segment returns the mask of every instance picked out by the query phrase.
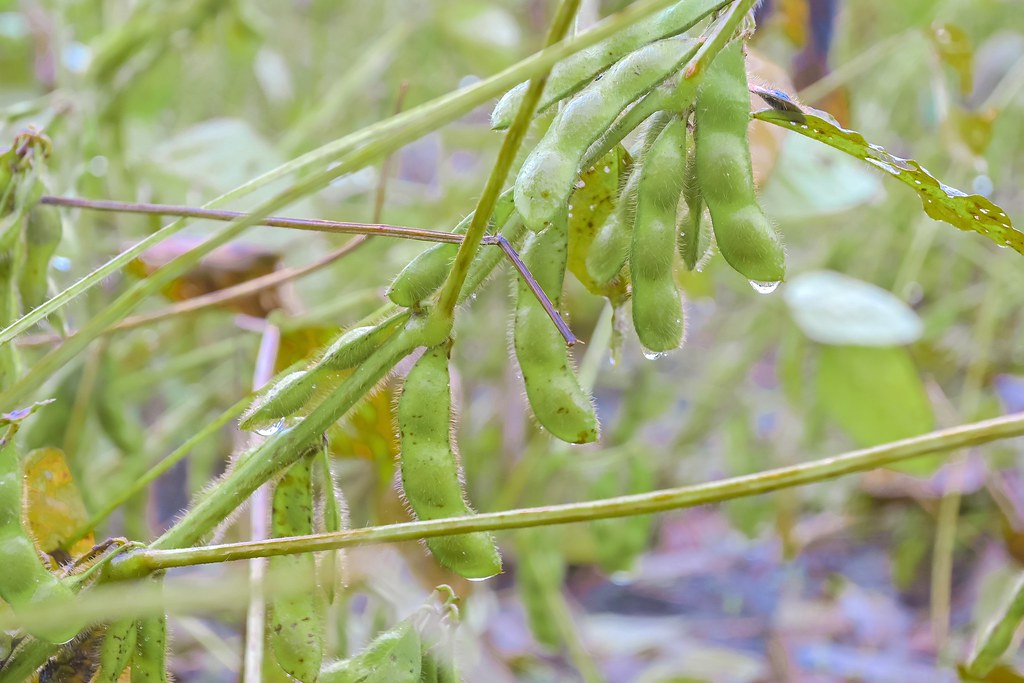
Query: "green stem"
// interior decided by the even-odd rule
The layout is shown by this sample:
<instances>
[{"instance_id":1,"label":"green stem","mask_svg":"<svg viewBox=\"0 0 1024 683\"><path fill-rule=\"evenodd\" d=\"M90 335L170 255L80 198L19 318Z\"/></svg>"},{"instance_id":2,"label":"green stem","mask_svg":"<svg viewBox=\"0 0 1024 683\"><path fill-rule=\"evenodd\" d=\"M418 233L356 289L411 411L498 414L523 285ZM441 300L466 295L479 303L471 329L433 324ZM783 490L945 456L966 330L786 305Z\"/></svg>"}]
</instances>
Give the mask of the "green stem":
<instances>
[{"instance_id":1,"label":"green stem","mask_svg":"<svg viewBox=\"0 0 1024 683\"><path fill-rule=\"evenodd\" d=\"M1002 611L988 629L975 648L975 653L966 668L970 675L983 679L995 666L1000 658L1009 647L1017 630L1024 619L1024 575L1017 582L1009 599L1004 605Z\"/></svg>"},{"instance_id":2,"label":"green stem","mask_svg":"<svg viewBox=\"0 0 1024 683\"><path fill-rule=\"evenodd\" d=\"M417 346L418 338L415 328L401 331L355 370L337 389L305 418L294 426L282 429L263 443L258 450L248 455L225 479L194 507L173 527L150 545L152 549L182 548L196 543L219 524L260 486L302 456L309 444L320 438L322 434L391 371L395 364Z\"/></svg>"},{"instance_id":3,"label":"green stem","mask_svg":"<svg viewBox=\"0 0 1024 683\"><path fill-rule=\"evenodd\" d=\"M968 424L833 457L709 483L600 500L398 524L302 537L173 550L155 548L140 551L115 561L115 574L120 577L133 577L168 568L239 560L278 555L322 551L373 543L395 542L472 532L504 530L647 514L719 502L832 479L848 474L874 469L922 456L1024 435L1024 412Z\"/></svg>"},{"instance_id":4,"label":"green stem","mask_svg":"<svg viewBox=\"0 0 1024 683\"><path fill-rule=\"evenodd\" d=\"M514 119L504 139L496 161L492 169L447 279L441 291L435 313L445 320L450 332L454 310L473 260L485 233L490 218L509 171L528 129L550 71L550 67L532 78ZM549 47L559 42L569 31L581 0L562 0L547 35L545 46Z\"/></svg>"},{"instance_id":5,"label":"green stem","mask_svg":"<svg viewBox=\"0 0 1024 683\"><path fill-rule=\"evenodd\" d=\"M308 173L314 167L324 168L357 149L363 152L361 166L345 164L326 177L324 173L311 179L326 183L338 175L353 171L421 136L458 118L517 84L547 70L558 61L589 47L671 4L677 0L647 0L635 4L597 24L592 29L570 41L564 41L543 50L478 83L434 100L337 139L282 165L207 203L203 208L215 208L247 195L288 175ZM178 219L112 259L4 329L0 331L0 344L6 343L121 268L147 250L177 233L186 226L187 221ZM256 209L257 221L276 209L266 210L269 205L284 207L271 200ZM282 196L302 186L298 185L277 196ZM208 253L203 244L201 254Z\"/></svg>"}]
</instances>

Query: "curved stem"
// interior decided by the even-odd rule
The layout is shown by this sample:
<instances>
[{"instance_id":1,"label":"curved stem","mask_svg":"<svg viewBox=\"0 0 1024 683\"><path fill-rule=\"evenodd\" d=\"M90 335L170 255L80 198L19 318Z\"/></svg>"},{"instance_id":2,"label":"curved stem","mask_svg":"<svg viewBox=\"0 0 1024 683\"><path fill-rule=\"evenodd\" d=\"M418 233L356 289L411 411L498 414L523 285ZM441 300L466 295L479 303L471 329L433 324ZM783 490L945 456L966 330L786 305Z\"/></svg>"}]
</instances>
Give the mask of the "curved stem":
<instances>
[{"instance_id":1,"label":"curved stem","mask_svg":"<svg viewBox=\"0 0 1024 683\"><path fill-rule=\"evenodd\" d=\"M172 550L145 549L115 561L114 573L119 577L137 577L151 572L175 567L249 559L255 557L322 551L373 543L395 542L471 532L503 530L646 514L719 502L832 479L851 473L874 469L936 452L943 452L1024 435L1024 413L1016 413L819 460L708 483L600 500L391 525L300 537Z\"/></svg>"}]
</instances>

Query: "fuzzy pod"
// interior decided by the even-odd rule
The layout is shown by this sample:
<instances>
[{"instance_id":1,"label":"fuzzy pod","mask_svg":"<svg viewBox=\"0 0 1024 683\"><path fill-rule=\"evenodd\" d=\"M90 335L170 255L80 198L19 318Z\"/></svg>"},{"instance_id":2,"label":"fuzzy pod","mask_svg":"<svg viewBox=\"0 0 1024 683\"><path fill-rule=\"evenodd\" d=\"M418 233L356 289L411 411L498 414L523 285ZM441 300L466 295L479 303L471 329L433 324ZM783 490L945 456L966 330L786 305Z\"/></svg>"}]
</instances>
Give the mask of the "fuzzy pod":
<instances>
[{"instance_id":1,"label":"fuzzy pod","mask_svg":"<svg viewBox=\"0 0 1024 683\"><path fill-rule=\"evenodd\" d=\"M324 646L324 612L319 593L315 588L317 575L315 556L311 553L295 554L269 558L269 573L272 578L296 584L304 589L289 595L273 595L269 601L268 617L268 636L272 652L278 664L286 673L304 683L312 683L317 680L322 662ZM271 534L274 538L308 535L313 533L313 513L312 466L318 450L311 450L288 468L275 485L272 501Z\"/></svg>"},{"instance_id":2,"label":"fuzzy pod","mask_svg":"<svg viewBox=\"0 0 1024 683\"><path fill-rule=\"evenodd\" d=\"M688 133L687 146L687 157L684 180L682 200L679 209L686 209L678 212L677 225L678 246L681 258L687 270L693 271L703 262L711 247L711 230L704 220L705 204L697 175L695 148L692 138L692 133Z\"/></svg>"},{"instance_id":3,"label":"fuzzy pod","mask_svg":"<svg viewBox=\"0 0 1024 683\"><path fill-rule=\"evenodd\" d=\"M50 261L61 241L63 233L62 220L59 210L55 206L37 205L29 210L26 223L25 236L26 245L25 260L19 276L19 287L22 303L26 311L34 309L47 299L49 290L48 273Z\"/></svg>"},{"instance_id":4,"label":"fuzzy pod","mask_svg":"<svg viewBox=\"0 0 1024 683\"><path fill-rule=\"evenodd\" d=\"M0 598L7 603L16 614L28 612L43 606L71 606L75 599L73 591L45 567L21 520L22 473L13 437L16 430L10 427L0 446L0 559ZM64 623L30 631L35 637L54 643L64 643L75 637L84 625L76 619L70 618Z\"/></svg>"},{"instance_id":5,"label":"fuzzy pod","mask_svg":"<svg viewBox=\"0 0 1024 683\"><path fill-rule=\"evenodd\" d=\"M627 106L676 71L692 52L696 41L680 38L671 38L647 45L629 54L576 96L557 116L541 141L526 159L515 181L514 194L515 206L529 229L536 232L563 219L576 175L589 148L608 129Z\"/></svg>"},{"instance_id":6,"label":"fuzzy pod","mask_svg":"<svg viewBox=\"0 0 1024 683\"><path fill-rule=\"evenodd\" d=\"M669 114L660 111L650 118L641 145L627 179L620 192L615 208L599 229L591 245L586 262L587 271L594 280L601 283L607 283L617 276L628 258L635 215L637 191L641 175L642 161L650 147L670 118Z\"/></svg>"},{"instance_id":7,"label":"fuzzy pod","mask_svg":"<svg viewBox=\"0 0 1024 683\"><path fill-rule=\"evenodd\" d=\"M630 53L651 42L686 32L698 23L702 18L728 4L729 0L688 0L679 2L616 33L612 36L572 55L557 63L551 70L537 106L537 113L541 113L559 101L579 91L597 75ZM491 125L494 130L507 129L523 101L528 85L527 81L516 86L500 99L491 114Z\"/></svg>"},{"instance_id":8,"label":"fuzzy pod","mask_svg":"<svg viewBox=\"0 0 1024 683\"><path fill-rule=\"evenodd\" d=\"M563 640L552 605L561 598L557 594L561 591L566 569L565 561L553 530L539 528L520 531L518 535L519 559L516 576L517 591L531 632L538 643L551 650L559 649Z\"/></svg>"},{"instance_id":9,"label":"fuzzy pod","mask_svg":"<svg viewBox=\"0 0 1024 683\"><path fill-rule=\"evenodd\" d=\"M632 306L634 327L643 346L653 352L664 352L679 347L683 337L683 309L673 270L676 251L676 211L682 193L686 155L686 122L675 116L663 129L642 160L630 254L630 274L632 285Z\"/></svg>"},{"instance_id":10,"label":"fuzzy pod","mask_svg":"<svg viewBox=\"0 0 1024 683\"><path fill-rule=\"evenodd\" d=\"M331 664L321 669L319 683L415 683L421 679L421 653L420 634L408 619L376 637L364 650L350 658Z\"/></svg>"},{"instance_id":11,"label":"fuzzy pod","mask_svg":"<svg viewBox=\"0 0 1024 683\"><path fill-rule=\"evenodd\" d=\"M586 443L596 441L599 435L599 424L590 396L581 388L563 339L526 283L520 280L517 284L517 302L513 327L513 346L521 371L529 403L538 422L556 437L570 443ZM556 306L560 299L567 257L567 235L565 225L553 225L542 232L530 236L522 254L523 260L547 295Z\"/></svg>"},{"instance_id":12,"label":"fuzzy pod","mask_svg":"<svg viewBox=\"0 0 1024 683\"><path fill-rule=\"evenodd\" d=\"M427 249L412 260L396 277L389 287L386 294L395 304L408 308L416 306L435 292L442 286L450 271L460 245L453 243L440 243ZM490 223L492 227L505 225L514 210L512 191L508 189L498 197ZM474 214L470 213L452 230L453 234L464 235L473 219Z\"/></svg>"},{"instance_id":13,"label":"fuzzy pod","mask_svg":"<svg viewBox=\"0 0 1024 683\"><path fill-rule=\"evenodd\" d=\"M700 190L711 214L713 229L719 251L732 268L750 280L757 282L780 282L785 276L785 255L781 240L760 206L756 197L747 132L749 121L749 97L742 41L736 40L725 48L708 68L698 92L695 111L695 162Z\"/></svg>"},{"instance_id":14,"label":"fuzzy pod","mask_svg":"<svg viewBox=\"0 0 1024 683\"><path fill-rule=\"evenodd\" d=\"M92 683L116 683L121 674L131 661L135 648L137 633L135 621L130 619L125 619L113 623L108 626L99 652L99 668Z\"/></svg>"},{"instance_id":15,"label":"fuzzy pod","mask_svg":"<svg viewBox=\"0 0 1024 683\"><path fill-rule=\"evenodd\" d=\"M429 520L473 514L473 510L467 503L460 464L451 440L452 416L448 344L428 349L410 371L404 383L397 407L397 416L400 444L400 464L402 488L407 501L418 519ZM491 534L480 532L427 539L427 546L440 563L462 576L472 579L488 578L501 572L501 559Z\"/></svg>"},{"instance_id":16,"label":"fuzzy pod","mask_svg":"<svg viewBox=\"0 0 1024 683\"><path fill-rule=\"evenodd\" d=\"M164 614L149 616L137 619L136 626L135 649L131 664L131 683L168 683L169 679L166 668L167 640L167 620Z\"/></svg>"},{"instance_id":17,"label":"fuzzy pod","mask_svg":"<svg viewBox=\"0 0 1024 683\"><path fill-rule=\"evenodd\" d=\"M247 430L262 429L274 425L277 421L290 416L301 410L311 398L316 388L316 373L304 370L300 370L286 375L255 399L242 415L240 419L240 428Z\"/></svg>"}]
</instances>

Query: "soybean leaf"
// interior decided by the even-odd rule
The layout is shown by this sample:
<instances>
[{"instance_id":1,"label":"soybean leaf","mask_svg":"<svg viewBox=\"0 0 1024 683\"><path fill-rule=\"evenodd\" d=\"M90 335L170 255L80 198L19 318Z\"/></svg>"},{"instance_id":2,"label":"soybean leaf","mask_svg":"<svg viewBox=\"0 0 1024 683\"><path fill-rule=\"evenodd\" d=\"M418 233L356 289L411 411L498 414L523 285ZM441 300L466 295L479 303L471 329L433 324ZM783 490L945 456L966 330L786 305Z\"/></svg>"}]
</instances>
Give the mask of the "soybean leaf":
<instances>
[{"instance_id":1,"label":"soybean leaf","mask_svg":"<svg viewBox=\"0 0 1024 683\"><path fill-rule=\"evenodd\" d=\"M23 482L26 522L40 550L50 553L62 547L70 535L87 523L88 514L61 449L46 447L31 451L26 457ZM67 549L72 557L80 557L89 551L95 543L91 532Z\"/></svg>"},{"instance_id":2,"label":"soybean leaf","mask_svg":"<svg viewBox=\"0 0 1024 683\"><path fill-rule=\"evenodd\" d=\"M822 346L819 358L817 381L818 398L821 408L862 448L920 435L933 428L932 409L923 384L908 352L899 347ZM922 475L932 472L939 461L933 456L909 461L899 470Z\"/></svg>"},{"instance_id":3,"label":"soybean leaf","mask_svg":"<svg viewBox=\"0 0 1024 683\"><path fill-rule=\"evenodd\" d=\"M920 338L924 326L917 314L902 301L887 291L872 284L832 271L814 271L800 274L784 286L783 297L797 325L812 340L823 344L869 346L894 346L912 343Z\"/></svg>"},{"instance_id":4,"label":"soybean leaf","mask_svg":"<svg viewBox=\"0 0 1024 683\"><path fill-rule=\"evenodd\" d=\"M941 183L916 161L892 155L879 146L868 143L860 133L840 127L827 113L805 107L800 113L773 109L754 112L754 118L780 125L842 151L881 169L912 188L919 194L926 214L934 219L946 222L961 230L978 232L1001 246L1010 247L1024 255L1024 234L1014 229L1006 212L984 196L970 195Z\"/></svg>"}]
</instances>

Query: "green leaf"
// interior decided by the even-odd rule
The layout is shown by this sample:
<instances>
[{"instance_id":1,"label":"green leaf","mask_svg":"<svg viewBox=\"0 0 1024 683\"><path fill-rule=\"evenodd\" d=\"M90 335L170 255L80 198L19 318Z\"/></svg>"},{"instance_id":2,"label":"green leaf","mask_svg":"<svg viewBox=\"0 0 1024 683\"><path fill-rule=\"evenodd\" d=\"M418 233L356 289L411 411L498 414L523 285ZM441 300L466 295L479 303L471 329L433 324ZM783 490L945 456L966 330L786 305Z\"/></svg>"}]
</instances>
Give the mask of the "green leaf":
<instances>
[{"instance_id":1,"label":"green leaf","mask_svg":"<svg viewBox=\"0 0 1024 683\"><path fill-rule=\"evenodd\" d=\"M887 291L875 285L832 271L814 271L800 274L782 288L783 297L796 323L809 338L821 344L867 346L894 346L912 343L921 338L923 323L914 311L902 301Z\"/></svg>"},{"instance_id":2,"label":"green leaf","mask_svg":"<svg viewBox=\"0 0 1024 683\"><path fill-rule=\"evenodd\" d=\"M835 148L881 169L912 188L919 194L926 214L936 220L944 221L961 230L978 232L1001 246L1009 247L1024 255L1024 234L1014 229L1008 216L1000 207L981 195L970 195L941 183L917 162L892 155L879 146L868 143L860 133L840 127L827 113L805 107L802 112L767 109L753 113L754 118L782 126Z\"/></svg>"},{"instance_id":3,"label":"green leaf","mask_svg":"<svg viewBox=\"0 0 1024 683\"><path fill-rule=\"evenodd\" d=\"M825 413L832 419L861 447L869 447L919 435L933 429L932 409L923 384L908 352L901 347L822 346L819 359L817 385L819 404ZM932 472L939 462L934 456L909 461L899 469L909 473L923 475Z\"/></svg>"}]
</instances>

